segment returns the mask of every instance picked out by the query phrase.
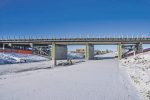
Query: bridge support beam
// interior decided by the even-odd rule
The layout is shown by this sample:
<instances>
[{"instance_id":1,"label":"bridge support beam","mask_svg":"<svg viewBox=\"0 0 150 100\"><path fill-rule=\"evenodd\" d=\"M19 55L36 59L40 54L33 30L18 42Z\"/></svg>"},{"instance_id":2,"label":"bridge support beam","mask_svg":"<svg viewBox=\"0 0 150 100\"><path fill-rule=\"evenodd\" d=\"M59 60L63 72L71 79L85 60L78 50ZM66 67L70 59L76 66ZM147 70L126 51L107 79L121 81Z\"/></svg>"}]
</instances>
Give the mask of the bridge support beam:
<instances>
[{"instance_id":1,"label":"bridge support beam","mask_svg":"<svg viewBox=\"0 0 150 100\"><path fill-rule=\"evenodd\" d=\"M58 64L56 64L56 60L62 60L67 59L67 45L63 45L52 43L52 50L51 48L52 52L51 50L51 55L54 67L55 66Z\"/></svg>"},{"instance_id":2,"label":"bridge support beam","mask_svg":"<svg viewBox=\"0 0 150 100\"><path fill-rule=\"evenodd\" d=\"M94 45L90 44L86 44L85 54L85 58L86 60L90 60L94 59Z\"/></svg>"},{"instance_id":3,"label":"bridge support beam","mask_svg":"<svg viewBox=\"0 0 150 100\"><path fill-rule=\"evenodd\" d=\"M122 48L122 44L120 42L118 45L118 59L121 60L122 58L123 51Z\"/></svg>"}]
</instances>

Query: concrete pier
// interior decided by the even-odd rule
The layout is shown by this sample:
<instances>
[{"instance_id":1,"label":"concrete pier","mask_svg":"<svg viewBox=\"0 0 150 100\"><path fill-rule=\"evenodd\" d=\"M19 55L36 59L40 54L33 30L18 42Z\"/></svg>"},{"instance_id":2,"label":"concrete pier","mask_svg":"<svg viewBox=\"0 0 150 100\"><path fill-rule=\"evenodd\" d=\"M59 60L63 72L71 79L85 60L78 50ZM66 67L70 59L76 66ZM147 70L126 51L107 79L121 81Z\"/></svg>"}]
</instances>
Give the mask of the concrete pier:
<instances>
[{"instance_id":1,"label":"concrete pier","mask_svg":"<svg viewBox=\"0 0 150 100\"><path fill-rule=\"evenodd\" d=\"M54 66L56 65L56 60L63 60L67 59L67 45L64 45L52 43L52 47L51 51L52 49L51 53L52 59Z\"/></svg>"},{"instance_id":2,"label":"concrete pier","mask_svg":"<svg viewBox=\"0 0 150 100\"><path fill-rule=\"evenodd\" d=\"M86 60L90 60L94 59L94 45L90 44L86 44L85 54L85 58Z\"/></svg>"},{"instance_id":3,"label":"concrete pier","mask_svg":"<svg viewBox=\"0 0 150 100\"><path fill-rule=\"evenodd\" d=\"M122 58L123 51L122 48L122 44L120 42L118 45L118 59L121 60Z\"/></svg>"},{"instance_id":4,"label":"concrete pier","mask_svg":"<svg viewBox=\"0 0 150 100\"><path fill-rule=\"evenodd\" d=\"M5 44L3 44L3 50L5 50Z\"/></svg>"},{"instance_id":5,"label":"concrete pier","mask_svg":"<svg viewBox=\"0 0 150 100\"><path fill-rule=\"evenodd\" d=\"M12 43L8 43L8 45L11 49L12 46Z\"/></svg>"}]
</instances>

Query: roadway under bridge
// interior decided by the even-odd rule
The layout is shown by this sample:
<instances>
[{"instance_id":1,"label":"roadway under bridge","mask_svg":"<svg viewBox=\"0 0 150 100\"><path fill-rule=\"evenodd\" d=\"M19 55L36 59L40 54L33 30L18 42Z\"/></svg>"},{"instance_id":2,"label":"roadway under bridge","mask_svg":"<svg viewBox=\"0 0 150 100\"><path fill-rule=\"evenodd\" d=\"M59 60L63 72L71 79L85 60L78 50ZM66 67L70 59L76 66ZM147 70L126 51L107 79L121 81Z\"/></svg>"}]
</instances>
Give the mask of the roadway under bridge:
<instances>
[{"instance_id":1,"label":"roadway under bridge","mask_svg":"<svg viewBox=\"0 0 150 100\"><path fill-rule=\"evenodd\" d=\"M54 65L56 65L56 60L62 60L67 59L67 45L84 45L86 46L85 51L85 58L86 60L90 60L94 59L94 45L117 45L118 54L118 58L121 59L125 56L125 52L126 53L133 50L135 53L139 53L143 51L143 49L142 45L145 44L150 44L150 38L57 38L55 39L6 39L0 40L0 46L3 50L7 47L8 48L14 48L24 49L30 47L37 52L38 52L39 48L43 50L41 53L46 53L50 52L51 53L47 55L51 55L53 62L54 60ZM50 44L51 46L51 50L48 50L49 46ZM123 51L126 50L126 52Z\"/></svg>"}]
</instances>

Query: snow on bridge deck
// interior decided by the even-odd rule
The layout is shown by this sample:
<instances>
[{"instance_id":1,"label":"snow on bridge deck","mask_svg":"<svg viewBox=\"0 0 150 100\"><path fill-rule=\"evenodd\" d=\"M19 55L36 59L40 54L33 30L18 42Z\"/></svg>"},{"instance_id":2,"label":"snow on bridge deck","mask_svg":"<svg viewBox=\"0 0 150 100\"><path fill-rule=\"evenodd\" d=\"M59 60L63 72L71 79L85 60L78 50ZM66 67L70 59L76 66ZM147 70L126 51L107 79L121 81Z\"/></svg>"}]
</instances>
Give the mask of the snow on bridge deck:
<instances>
[{"instance_id":1,"label":"snow on bridge deck","mask_svg":"<svg viewBox=\"0 0 150 100\"><path fill-rule=\"evenodd\" d=\"M137 93L131 85L126 76L126 74L122 73L118 66L118 61L114 59L108 59L110 60L105 60L89 61L79 64L66 67L59 67L57 68L40 70L21 73L10 75L4 75L5 79L0 79L0 99L3 100L139 100L137 94Z\"/></svg>"}]
</instances>

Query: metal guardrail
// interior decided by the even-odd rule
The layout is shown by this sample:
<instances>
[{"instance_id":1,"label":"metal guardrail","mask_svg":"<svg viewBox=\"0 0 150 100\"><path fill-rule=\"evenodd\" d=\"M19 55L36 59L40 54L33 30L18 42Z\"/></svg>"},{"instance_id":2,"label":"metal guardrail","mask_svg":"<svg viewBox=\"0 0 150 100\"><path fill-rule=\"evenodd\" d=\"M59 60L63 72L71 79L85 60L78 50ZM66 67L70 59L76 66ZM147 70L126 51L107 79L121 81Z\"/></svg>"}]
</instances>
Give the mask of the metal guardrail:
<instances>
[{"instance_id":1,"label":"metal guardrail","mask_svg":"<svg viewBox=\"0 0 150 100\"><path fill-rule=\"evenodd\" d=\"M37 40L48 41L60 40L64 40L62 41L67 40L150 40L150 38L59 38L45 39L36 39L32 38L34 39L0 39L0 41L33 41Z\"/></svg>"}]
</instances>

